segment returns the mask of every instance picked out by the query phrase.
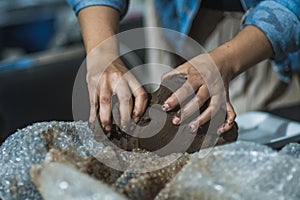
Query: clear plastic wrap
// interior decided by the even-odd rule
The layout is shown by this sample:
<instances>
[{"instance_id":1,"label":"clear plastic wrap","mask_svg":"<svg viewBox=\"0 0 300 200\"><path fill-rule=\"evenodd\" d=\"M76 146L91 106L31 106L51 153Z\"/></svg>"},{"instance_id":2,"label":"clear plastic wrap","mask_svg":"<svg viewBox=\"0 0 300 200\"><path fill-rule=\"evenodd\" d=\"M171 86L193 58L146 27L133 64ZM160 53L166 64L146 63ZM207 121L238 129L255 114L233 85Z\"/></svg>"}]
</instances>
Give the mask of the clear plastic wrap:
<instances>
[{"instance_id":1,"label":"clear plastic wrap","mask_svg":"<svg viewBox=\"0 0 300 200\"><path fill-rule=\"evenodd\" d=\"M283 154L289 155L295 157L293 158L297 158L300 159L300 144L295 143L291 143L285 146L285 147L281 149L280 153Z\"/></svg>"},{"instance_id":2,"label":"clear plastic wrap","mask_svg":"<svg viewBox=\"0 0 300 200\"><path fill-rule=\"evenodd\" d=\"M191 160L159 194L155 199L212 199L210 200L226 199L300 199L300 161L289 156L280 154L264 146L251 143L241 142L222 146L214 148L205 158L199 160L199 152L193 155Z\"/></svg>"},{"instance_id":3,"label":"clear plastic wrap","mask_svg":"<svg viewBox=\"0 0 300 200\"><path fill-rule=\"evenodd\" d=\"M19 130L8 138L0 147L0 193L0 199L41 199L40 195L36 189L30 178L29 171L32 165L40 163L44 160L46 155L50 148L67 149L75 152L83 156L87 156L89 153L85 145L83 145L79 137L79 133L90 131L87 123L83 122L45 122L41 123L36 123L23 129Z\"/></svg>"},{"instance_id":4,"label":"clear plastic wrap","mask_svg":"<svg viewBox=\"0 0 300 200\"><path fill-rule=\"evenodd\" d=\"M244 142L238 142L200 151L190 155L179 156L177 161L171 164L178 156L172 155L156 160L157 155L147 152L146 157L140 157L140 154L122 154L118 157L113 149L105 147L103 143L97 142L87 122L46 122L34 124L18 131L7 139L0 148L0 199L6 200L13 199L41 199L41 195L32 181L29 173L32 166L42 163L42 167L52 163L68 164L84 177L88 175L97 179L90 182L77 181L75 187L84 190L89 190L93 181L102 180L94 185L100 185L104 182L132 199L151 199L159 192L156 199L234 199L300 199L300 173L299 144L290 144L278 152L259 144ZM112 170L93 157L95 154L118 164L126 161L132 164L127 166L125 173ZM132 173L131 166L142 165L161 165L163 161L172 165L145 173ZM63 180L69 180L67 184L72 184L73 179L68 179L68 168L62 167L67 172L54 174L53 177L59 177ZM56 185L50 184L47 188L52 191L58 190ZM105 190L106 185L102 191L116 195L114 190ZM44 187L41 182L35 182L40 187ZM50 179L42 182L47 185ZM100 193L96 191L95 196L99 197ZM67 186L63 181L61 187Z\"/></svg>"}]
</instances>

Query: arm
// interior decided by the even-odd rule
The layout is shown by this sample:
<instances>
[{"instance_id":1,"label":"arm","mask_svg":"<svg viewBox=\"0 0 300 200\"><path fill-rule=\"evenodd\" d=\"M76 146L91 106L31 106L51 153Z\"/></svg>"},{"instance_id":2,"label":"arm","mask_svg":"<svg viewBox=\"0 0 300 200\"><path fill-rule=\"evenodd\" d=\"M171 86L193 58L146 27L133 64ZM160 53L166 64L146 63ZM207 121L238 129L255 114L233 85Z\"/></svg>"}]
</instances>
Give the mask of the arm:
<instances>
[{"instance_id":1,"label":"arm","mask_svg":"<svg viewBox=\"0 0 300 200\"><path fill-rule=\"evenodd\" d=\"M117 10L110 7L104 6L92 6L81 10L78 14L78 18L81 28L84 42L87 53L88 53L99 44L113 35L117 34L120 16L120 14ZM113 50L117 52L117 44L114 44Z\"/></svg>"},{"instance_id":2,"label":"arm","mask_svg":"<svg viewBox=\"0 0 300 200\"><path fill-rule=\"evenodd\" d=\"M227 117L225 123L219 130L220 134L230 129L233 121L236 115L229 100L228 93L228 89L229 81L258 62L268 58L272 58L278 63L282 64L282 68L288 66L286 61L289 53L299 50L300 46L300 20L300 2L296 0L272 0L268 1L261 1L247 17L244 22L244 29L235 37L231 40L211 51L209 54L219 70L225 86L227 94L227 101L226 105L227 113ZM202 66L193 66L188 62L180 66L165 76L176 73L181 73L186 75L190 84L196 92L196 98L188 103L181 111L180 117L174 116L173 124L178 124L195 112L195 106L201 107L206 101L210 102L208 108L193 121L189 124L193 132L200 126L209 120L219 108L216 102L220 101L220 96L221 92L217 87L215 94L210 94L208 90L208 85L214 88L213 83L214 77L208 77L206 71L210 71L209 67L203 67L203 63L212 67L216 66L210 62L207 56L200 55L191 60L195 63L202 63ZM185 99L187 88L179 88L165 103L164 108L171 110ZM204 72L207 79L211 80L207 83L203 80L199 71ZM179 101L176 96L183 98ZM198 70L192 69L193 67L198 68Z\"/></svg>"},{"instance_id":3,"label":"arm","mask_svg":"<svg viewBox=\"0 0 300 200\"><path fill-rule=\"evenodd\" d=\"M241 73L247 70L247 69L265 59L270 58L273 54L272 46L265 34L261 30L254 26L249 25L244 28L236 37L213 50L209 53L212 58L217 66L220 72L223 77L224 81L228 82L234 78Z\"/></svg>"}]
</instances>

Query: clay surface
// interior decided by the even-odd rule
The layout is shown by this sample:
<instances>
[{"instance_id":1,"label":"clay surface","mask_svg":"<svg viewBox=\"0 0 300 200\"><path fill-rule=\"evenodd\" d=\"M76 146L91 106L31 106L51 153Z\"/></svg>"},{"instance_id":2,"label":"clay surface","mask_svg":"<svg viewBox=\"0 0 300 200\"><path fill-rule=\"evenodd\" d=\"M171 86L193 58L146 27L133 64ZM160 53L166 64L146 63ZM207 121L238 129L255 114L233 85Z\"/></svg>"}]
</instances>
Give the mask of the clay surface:
<instances>
[{"instance_id":1,"label":"clay surface","mask_svg":"<svg viewBox=\"0 0 300 200\"><path fill-rule=\"evenodd\" d=\"M174 116L180 110L179 106L172 111L166 112L161 109L161 106L170 95L184 84L186 80L185 78L179 75L175 75L163 81L161 85L157 91L149 95L149 104L144 114L136 125L132 122L127 131L122 131L117 124L120 117L118 110L118 103L116 100L113 111L114 119L114 124L111 132L107 133L106 134L113 143L123 149L128 150L139 148L154 152L161 155L167 155L176 152L187 152L191 153L207 147L229 143L237 140L238 132L238 128L235 122L232 129L221 136L217 136L217 129L209 129L209 122L202 126L195 134L191 133L189 128L187 125L192 119L188 119L179 126L173 125L172 120ZM102 143L104 139L99 133L101 128L98 122L91 125L91 127L95 134ZM221 123L216 126L217 127L221 126L225 119L220 119L222 113L218 112L214 117L219 118ZM206 105L204 105L200 110L200 112L205 109Z\"/></svg>"}]
</instances>

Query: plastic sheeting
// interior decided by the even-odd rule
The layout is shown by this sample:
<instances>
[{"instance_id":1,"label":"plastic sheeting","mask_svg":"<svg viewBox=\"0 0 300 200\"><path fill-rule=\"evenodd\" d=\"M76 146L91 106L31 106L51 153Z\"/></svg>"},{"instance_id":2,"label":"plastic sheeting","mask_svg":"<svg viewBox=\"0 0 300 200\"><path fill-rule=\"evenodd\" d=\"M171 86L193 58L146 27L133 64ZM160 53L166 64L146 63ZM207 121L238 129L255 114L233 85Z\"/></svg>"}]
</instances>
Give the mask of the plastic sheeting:
<instances>
[{"instance_id":1,"label":"plastic sheeting","mask_svg":"<svg viewBox=\"0 0 300 200\"><path fill-rule=\"evenodd\" d=\"M279 152L277 152L265 146L257 144L244 142L238 142L201 151L191 155L189 160L180 172L173 170L177 175L168 182L155 199L270 199L300 199L300 161L299 156L300 144L292 144L288 145ZM31 178L29 173L32 166L42 163L50 149L58 149L71 151L85 158L91 157L89 149L96 151L103 150L104 145L93 140L92 133L86 122L46 122L44 123L37 123L18 131L7 139L0 148L0 199L41 199L41 196ZM76 187L85 190L90 190L93 197L93 191L87 183L78 181ZM56 174L64 181L63 175L67 180L68 173ZM97 192L96 197L102 196L102 193ZM157 171L157 173L152 175L158 176L161 171ZM98 190L103 192L104 196L106 190ZM148 181L155 187L154 182ZM80 138L85 138L83 142ZM65 183L60 187L65 187ZM115 190L109 190L113 193ZM53 191L56 190L54 186ZM78 171L76 173L82 173ZM135 184L137 186L141 184Z\"/></svg>"},{"instance_id":2,"label":"plastic sheeting","mask_svg":"<svg viewBox=\"0 0 300 200\"><path fill-rule=\"evenodd\" d=\"M0 199L42 199L31 179L29 173L30 169L32 165L40 163L44 160L49 148L55 148L72 150L84 156L88 154L88 151L82 143L79 137L78 130L82 129L84 130L88 130L87 123L81 122L71 122L67 123L63 122L46 122L42 123L36 123L21 130L12 135L4 142L0 148Z\"/></svg>"},{"instance_id":3,"label":"plastic sheeting","mask_svg":"<svg viewBox=\"0 0 300 200\"><path fill-rule=\"evenodd\" d=\"M282 154L286 154L292 156L292 157L300 159L300 144L294 143L290 143L280 150L281 155Z\"/></svg>"},{"instance_id":4,"label":"plastic sheeting","mask_svg":"<svg viewBox=\"0 0 300 200\"><path fill-rule=\"evenodd\" d=\"M237 143L216 147L209 155L202 159L199 159L199 153L195 153L192 157L191 161L178 173L174 180L165 187L155 199L201 199L205 200L209 199L213 200L224 199L283 199L300 199L300 160L294 158L290 156L278 153L265 146L252 143L238 142Z\"/></svg>"}]
</instances>

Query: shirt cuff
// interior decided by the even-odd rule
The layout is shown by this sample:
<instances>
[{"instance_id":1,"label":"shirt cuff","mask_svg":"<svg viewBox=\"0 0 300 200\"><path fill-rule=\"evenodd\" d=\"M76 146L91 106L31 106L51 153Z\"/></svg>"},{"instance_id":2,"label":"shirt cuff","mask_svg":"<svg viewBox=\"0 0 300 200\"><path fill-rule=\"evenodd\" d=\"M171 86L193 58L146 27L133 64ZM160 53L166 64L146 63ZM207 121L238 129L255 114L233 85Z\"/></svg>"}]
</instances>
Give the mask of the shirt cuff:
<instances>
[{"instance_id":1,"label":"shirt cuff","mask_svg":"<svg viewBox=\"0 0 300 200\"><path fill-rule=\"evenodd\" d=\"M300 48L300 22L296 15L292 11L288 9L283 5L273 1L263 1L256 6L246 17L244 22L243 27L247 25L251 25L255 26L265 33L271 44L273 48L275 61L281 61L287 57L288 53L294 52Z\"/></svg>"},{"instance_id":2,"label":"shirt cuff","mask_svg":"<svg viewBox=\"0 0 300 200\"><path fill-rule=\"evenodd\" d=\"M296 51L298 52L291 53L284 59L280 61L274 62L273 65L275 71L278 75L279 77L282 81L287 83L290 82L295 71L297 71L300 65L300 51Z\"/></svg>"},{"instance_id":3,"label":"shirt cuff","mask_svg":"<svg viewBox=\"0 0 300 200\"><path fill-rule=\"evenodd\" d=\"M75 12L77 14L82 9L91 6L95 6L99 5L111 7L119 11L122 19L124 17L128 9L128 0L66 0L71 7Z\"/></svg>"}]
</instances>

